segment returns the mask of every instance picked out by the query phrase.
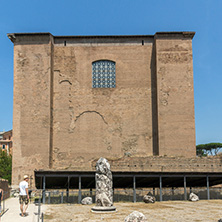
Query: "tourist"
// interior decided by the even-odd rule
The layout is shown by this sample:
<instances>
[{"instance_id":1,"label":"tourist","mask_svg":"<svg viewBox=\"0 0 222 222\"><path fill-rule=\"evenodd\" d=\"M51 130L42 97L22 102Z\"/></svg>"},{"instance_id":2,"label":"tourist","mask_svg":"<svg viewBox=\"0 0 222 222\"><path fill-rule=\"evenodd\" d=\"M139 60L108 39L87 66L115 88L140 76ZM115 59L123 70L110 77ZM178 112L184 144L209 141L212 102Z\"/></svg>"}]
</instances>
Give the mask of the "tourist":
<instances>
[{"instance_id":1,"label":"tourist","mask_svg":"<svg viewBox=\"0 0 222 222\"><path fill-rule=\"evenodd\" d=\"M4 190L0 189L0 216L2 213L1 202L3 199L3 191ZM1 221L1 216L0 219Z\"/></svg>"},{"instance_id":2,"label":"tourist","mask_svg":"<svg viewBox=\"0 0 222 222\"><path fill-rule=\"evenodd\" d=\"M19 214L23 217L27 216L28 214L27 215L26 211L28 207L29 200L28 183L29 178L26 174L24 177L24 179L21 183L20 181L19 188L19 199L21 214Z\"/></svg>"}]
</instances>

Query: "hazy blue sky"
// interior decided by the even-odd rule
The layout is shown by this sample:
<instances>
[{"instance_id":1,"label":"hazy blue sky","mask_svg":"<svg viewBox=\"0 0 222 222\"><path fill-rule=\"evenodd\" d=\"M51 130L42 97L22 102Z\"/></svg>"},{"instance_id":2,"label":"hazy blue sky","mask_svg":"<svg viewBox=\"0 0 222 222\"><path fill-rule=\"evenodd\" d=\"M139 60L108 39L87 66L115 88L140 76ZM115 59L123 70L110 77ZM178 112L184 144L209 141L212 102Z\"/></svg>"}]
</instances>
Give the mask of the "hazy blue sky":
<instances>
[{"instance_id":1,"label":"hazy blue sky","mask_svg":"<svg viewBox=\"0 0 222 222\"><path fill-rule=\"evenodd\" d=\"M222 120L221 116L222 104L221 92L222 74L222 0L18 0L0 0L0 91L1 95L0 124L0 131L5 130L10 130L12 126L13 98L13 45L7 37L7 33L26 32L50 32L54 35L135 35L146 34L151 35L159 31L195 31L196 34L193 40L194 82L195 110L196 132L196 144L211 142L222 142Z\"/></svg>"}]
</instances>

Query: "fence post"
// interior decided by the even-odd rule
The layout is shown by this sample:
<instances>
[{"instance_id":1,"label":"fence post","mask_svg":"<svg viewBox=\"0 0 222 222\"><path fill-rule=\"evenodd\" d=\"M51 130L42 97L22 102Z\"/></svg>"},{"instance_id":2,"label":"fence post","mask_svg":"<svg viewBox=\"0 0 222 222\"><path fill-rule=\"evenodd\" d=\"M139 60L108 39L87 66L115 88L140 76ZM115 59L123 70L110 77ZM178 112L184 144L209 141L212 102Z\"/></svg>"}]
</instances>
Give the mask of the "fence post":
<instances>
[{"instance_id":1,"label":"fence post","mask_svg":"<svg viewBox=\"0 0 222 222\"><path fill-rule=\"evenodd\" d=\"M82 199L81 195L82 197L81 190L81 176L79 176L79 187L78 200L79 205L81 202L81 197Z\"/></svg>"},{"instance_id":2,"label":"fence post","mask_svg":"<svg viewBox=\"0 0 222 222\"><path fill-rule=\"evenodd\" d=\"M4 192L3 195L3 211L2 211L4 214L5 210L5 203Z\"/></svg>"},{"instance_id":3,"label":"fence post","mask_svg":"<svg viewBox=\"0 0 222 222\"><path fill-rule=\"evenodd\" d=\"M162 176L159 177L160 187L160 201L162 201Z\"/></svg>"},{"instance_id":4,"label":"fence post","mask_svg":"<svg viewBox=\"0 0 222 222\"><path fill-rule=\"evenodd\" d=\"M70 176L68 176L67 187L67 192L66 190L67 194L66 192L67 199L67 203L69 203L69 192L70 180Z\"/></svg>"},{"instance_id":5,"label":"fence post","mask_svg":"<svg viewBox=\"0 0 222 222\"><path fill-rule=\"evenodd\" d=\"M51 200L51 191L49 191L48 194L48 204L50 204Z\"/></svg>"},{"instance_id":6,"label":"fence post","mask_svg":"<svg viewBox=\"0 0 222 222\"><path fill-rule=\"evenodd\" d=\"M187 200L187 195L186 182L186 176L184 176L184 200Z\"/></svg>"},{"instance_id":7,"label":"fence post","mask_svg":"<svg viewBox=\"0 0 222 222\"><path fill-rule=\"evenodd\" d=\"M39 222L40 218L40 212L41 214L40 208L41 204L40 199L39 197L38 210L38 222Z\"/></svg>"},{"instance_id":8,"label":"fence post","mask_svg":"<svg viewBox=\"0 0 222 222\"><path fill-rule=\"evenodd\" d=\"M133 201L135 204L136 200L136 178L134 174L133 179Z\"/></svg>"},{"instance_id":9,"label":"fence post","mask_svg":"<svg viewBox=\"0 0 222 222\"><path fill-rule=\"evenodd\" d=\"M42 194L43 198L42 196L43 200L43 204L45 204L45 192L46 182L46 178L47 177L43 176L43 193Z\"/></svg>"},{"instance_id":10,"label":"fence post","mask_svg":"<svg viewBox=\"0 0 222 222\"><path fill-rule=\"evenodd\" d=\"M63 203L63 192L61 192L61 203Z\"/></svg>"},{"instance_id":11,"label":"fence post","mask_svg":"<svg viewBox=\"0 0 222 222\"><path fill-rule=\"evenodd\" d=\"M209 187L209 176L206 177L207 181L207 199L210 200L210 196Z\"/></svg>"}]
</instances>

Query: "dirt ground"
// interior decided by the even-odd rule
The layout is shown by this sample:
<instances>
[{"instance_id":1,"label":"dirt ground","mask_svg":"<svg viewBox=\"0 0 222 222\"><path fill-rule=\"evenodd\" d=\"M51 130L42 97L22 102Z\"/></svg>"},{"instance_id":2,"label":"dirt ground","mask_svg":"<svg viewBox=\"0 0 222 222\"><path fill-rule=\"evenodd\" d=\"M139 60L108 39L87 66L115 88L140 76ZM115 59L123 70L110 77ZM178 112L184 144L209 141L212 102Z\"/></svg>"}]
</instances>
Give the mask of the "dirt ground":
<instances>
[{"instance_id":1,"label":"dirt ground","mask_svg":"<svg viewBox=\"0 0 222 222\"><path fill-rule=\"evenodd\" d=\"M124 222L125 217L134 211L140 211L147 217L148 221L153 222L162 222L160 221L169 222L183 222L190 221L199 222L197 221L206 222L217 222L222 216L222 200L208 200L203 201L194 202L186 201L175 201L157 202L153 204L137 203L114 203L114 205L117 209L117 212L113 213L92 213L91 208L95 205L83 205L75 204L69 205L65 204L55 205L43 205L44 219L45 222L70 222L68 221L77 222L101 222L99 221L108 222Z\"/></svg>"}]
</instances>

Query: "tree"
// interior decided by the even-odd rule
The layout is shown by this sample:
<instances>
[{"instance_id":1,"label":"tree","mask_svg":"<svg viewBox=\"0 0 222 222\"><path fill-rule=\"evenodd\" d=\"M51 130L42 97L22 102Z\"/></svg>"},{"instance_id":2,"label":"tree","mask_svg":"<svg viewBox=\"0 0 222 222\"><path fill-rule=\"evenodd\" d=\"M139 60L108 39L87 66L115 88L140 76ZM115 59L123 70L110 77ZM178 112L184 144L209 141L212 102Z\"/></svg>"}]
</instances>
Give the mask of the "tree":
<instances>
[{"instance_id":1,"label":"tree","mask_svg":"<svg viewBox=\"0 0 222 222\"><path fill-rule=\"evenodd\" d=\"M0 148L0 177L4 179L7 179L11 185L11 181L12 167L12 156L7 154L4 150L3 152Z\"/></svg>"},{"instance_id":2,"label":"tree","mask_svg":"<svg viewBox=\"0 0 222 222\"><path fill-rule=\"evenodd\" d=\"M196 146L196 154L199 156L216 155L222 150L222 143L209 143L207 144L200 144Z\"/></svg>"}]
</instances>

